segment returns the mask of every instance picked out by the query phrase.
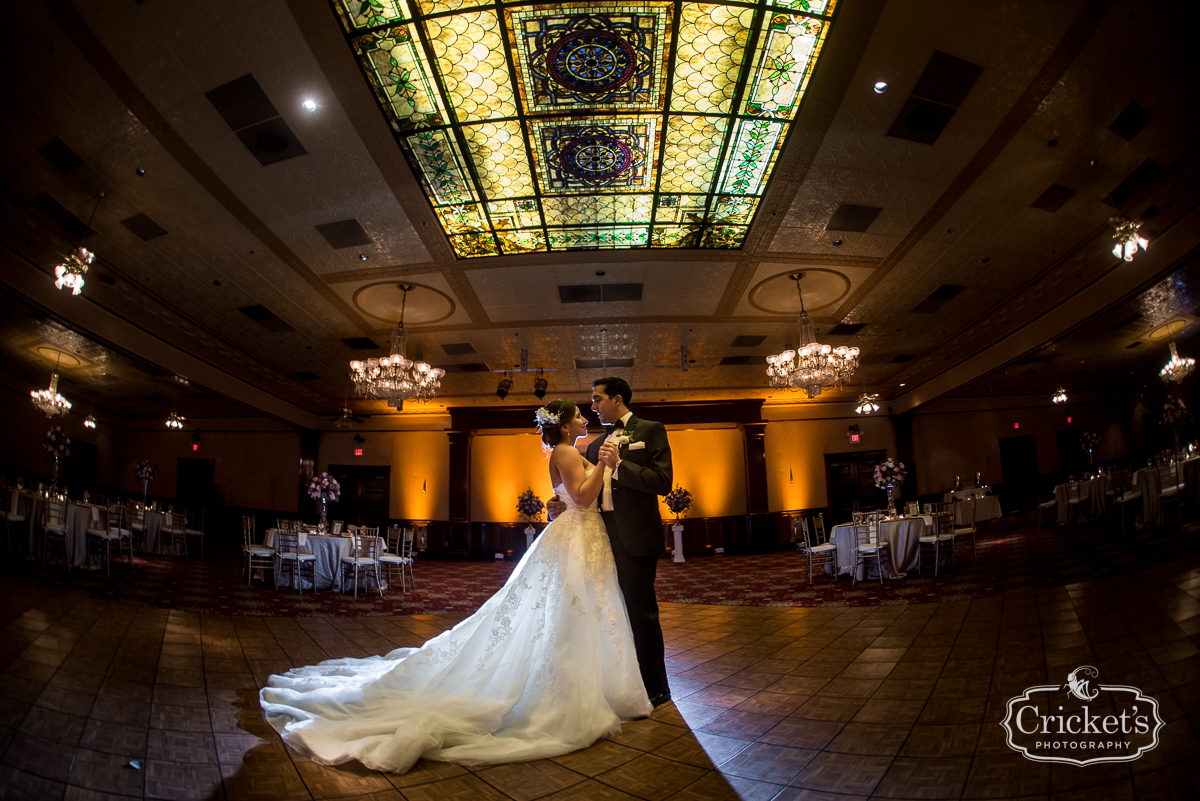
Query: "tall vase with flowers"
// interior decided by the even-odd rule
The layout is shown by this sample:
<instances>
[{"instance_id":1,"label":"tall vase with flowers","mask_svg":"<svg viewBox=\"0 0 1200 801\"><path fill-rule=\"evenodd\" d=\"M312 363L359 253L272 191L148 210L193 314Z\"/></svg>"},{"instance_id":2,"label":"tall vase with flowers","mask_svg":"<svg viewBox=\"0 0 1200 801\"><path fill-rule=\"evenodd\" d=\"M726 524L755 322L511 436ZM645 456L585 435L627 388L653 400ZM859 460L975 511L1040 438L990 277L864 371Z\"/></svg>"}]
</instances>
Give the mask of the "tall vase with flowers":
<instances>
[{"instance_id":1,"label":"tall vase with flowers","mask_svg":"<svg viewBox=\"0 0 1200 801\"><path fill-rule=\"evenodd\" d=\"M691 493L677 484L664 498L664 503L671 512L675 514L675 521L672 527L674 542L674 550L673 561L678 563L686 561L683 554L682 537L683 528L679 520L693 505L694 499Z\"/></svg>"},{"instance_id":2,"label":"tall vase with flowers","mask_svg":"<svg viewBox=\"0 0 1200 801\"><path fill-rule=\"evenodd\" d=\"M1180 449L1179 443L1181 427L1191 422L1191 414L1182 400L1173 395L1168 395L1163 405L1162 420L1165 425L1169 425L1173 429L1176 454Z\"/></svg>"},{"instance_id":3,"label":"tall vase with flowers","mask_svg":"<svg viewBox=\"0 0 1200 801\"><path fill-rule=\"evenodd\" d=\"M894 487L903 482L907 475L907 470L904 463L889 457L875 467L874 474L875 485L879 488L887 489L888 515L894 517L897 513L895 504Z\"/></svg>"},{"instance_id":4,"label":"tall vase with flowers","mask_svg":"<svg viewBox=\"0 0 1200 801\"><path fill-rule=\"evenodd\" d=\"M57 484L61 460L69 456L71 440L61 426L53 426L48 431L43 441L43 447L49 457L54 458L54 474L51 486L52 492L57 490Z\"/></svg>"},{"instance_id":5,"label":"tall vase with flowers","mask_svg":"<svg viewBox=\"0 0 1200 801\"><path fill-rule=\"evenodd\" d=\"M307 490L310 497L320 502L320 519L318 529L320 534L324 535L328 531L327 516L327 502L340 500L340 485L333 476L326 472L322 472L311 479L308 485Z\"/></svg>"},{"instance_id":6,"label":"tall vase with flowers","mask_svg":"<svg viewBox=\"0 0 1200 801\"><path fill-rule=\"evenodd\" d=\"M516 509L525 518L526 526L524 530L526 538L526 548L530 547L537 533L532 523L540 519L542 512L545 508L545 504L539 496L535 495L531 487L517 497Z\"/></svg>"},{"instance_id":7,"label":"tall vase with flowers","mask_svg":"<svg viewBox=\"0 0 1200 801\"><path fill-rule=\"evenodd\" d=\"M1080 445L1087 455L1089 463L1089 468L1093 463L1094 451L1100 443L1100 436L1094 432L1086 431L1080 435Z\"/></svg>"},{"instance_id":8,"label":"tall vase with flowers","mask_svg":"<svg viewBox=\"0 0 1200 801\"><path fill-rule=\"evenodd\" d=\"M143 482L143 508L146 505L148 493L148 482L154 479L156 470L155 466L148 460L143 460L137 464L135 471L135 477Z\"/></svg>"}]
</instances>

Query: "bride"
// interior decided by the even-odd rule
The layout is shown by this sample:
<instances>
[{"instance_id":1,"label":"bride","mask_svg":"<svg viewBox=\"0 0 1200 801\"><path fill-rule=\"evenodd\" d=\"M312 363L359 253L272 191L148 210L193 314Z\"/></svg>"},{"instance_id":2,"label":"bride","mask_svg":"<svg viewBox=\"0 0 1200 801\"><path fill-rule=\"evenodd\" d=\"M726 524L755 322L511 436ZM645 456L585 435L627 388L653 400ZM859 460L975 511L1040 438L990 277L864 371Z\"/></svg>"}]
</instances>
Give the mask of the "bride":
<instances>
[{"instance_id":1,"label":"bride","mask_svg":"<svg viewBox=\"0 0 1200 801\"><path fill-rule=\"evenodd\" d=\"M619 588L609 540L596 504L604 473L587 462L573 444L586 434L587 422L572 400L555 400L537 412L543 444L552 450L548 467L555 490L568 508L546 527L505 583L475 614L417 648L400 648L380 657L335 659L272 676L259 696L268 721L291 747L323 765L357 760L370 768L401 773L421 758L472 765L530 760L567 753L619 732L622 720L647 716L652 710L640 675L625 604Z\"/></svg>"}]
</instances>

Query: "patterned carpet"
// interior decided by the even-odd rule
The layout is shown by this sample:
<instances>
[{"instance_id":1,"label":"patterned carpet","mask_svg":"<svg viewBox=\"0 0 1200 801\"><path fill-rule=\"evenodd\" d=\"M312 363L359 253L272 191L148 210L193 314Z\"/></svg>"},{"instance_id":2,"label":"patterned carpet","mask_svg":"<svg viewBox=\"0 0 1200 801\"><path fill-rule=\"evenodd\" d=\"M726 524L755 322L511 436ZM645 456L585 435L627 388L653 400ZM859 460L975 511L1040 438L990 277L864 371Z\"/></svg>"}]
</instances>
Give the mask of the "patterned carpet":
<instances>
[{"instance_id":1,"label":"patterned carpet","mask_svg":"<svg viewBox=\"0 0 1200 801\"><path fill-rule=\"evenodd\" d=\"M921 603L950 599L1016 593L1127 573L1200 551L1200 522L1161 531L1130 532L1126 541L1109 525L1044 529L1033 528L1030 520L1014 517L983 524L978 535L979 563L970 561L970 549L960 544L958 573L910 575L898 581L852 583L821 576L808 585L803 554L795 552L689 558L683 565L664 559L658 568L657 593L662 602L754 606L860 606ZM248 587L241 573L240 554L233 553L202 559L179 559L157 556L138 557L130 575L115 568L111 579L102 572L50 570L28 562L15 568L49 586L79 590L90 596L176 610L245 615L298 616L342 616L443 613L470 614L501 587L516 564L510 563L419 560L415 571L418 589L407 592L359 593L358 598L334 592L304 593L273 589L257 582Z\"/></svg>"}]
</instances>

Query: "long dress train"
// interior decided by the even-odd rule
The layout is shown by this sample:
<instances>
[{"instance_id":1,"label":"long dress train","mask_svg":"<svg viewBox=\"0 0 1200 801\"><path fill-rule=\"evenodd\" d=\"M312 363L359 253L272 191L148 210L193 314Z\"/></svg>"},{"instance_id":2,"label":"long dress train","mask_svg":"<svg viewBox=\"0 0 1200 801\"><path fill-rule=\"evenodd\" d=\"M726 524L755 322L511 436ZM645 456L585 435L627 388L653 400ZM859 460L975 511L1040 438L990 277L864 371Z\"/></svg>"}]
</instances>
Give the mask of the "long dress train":
<instances>
[{"instance_id":1,"label":"long dress train","mask_svg":"<svg viewBox=\"0 0 1200 801\"><path fill-rule=\"evenodd\" d=\"M325 765L357 760L373 769L405 772L420 758L471 764L524 761L571 752L620 731L621 720L647 716L652 710L640 676L625 604L618 585L610 544L595 502L587 509L575 508L562 486L556 489L569 508L546 527L505 583L475 614L417 648L400 648L380 657L334 659L271 677L259 696L268 721L291 747Z\"/></svg>"}]
</instances>

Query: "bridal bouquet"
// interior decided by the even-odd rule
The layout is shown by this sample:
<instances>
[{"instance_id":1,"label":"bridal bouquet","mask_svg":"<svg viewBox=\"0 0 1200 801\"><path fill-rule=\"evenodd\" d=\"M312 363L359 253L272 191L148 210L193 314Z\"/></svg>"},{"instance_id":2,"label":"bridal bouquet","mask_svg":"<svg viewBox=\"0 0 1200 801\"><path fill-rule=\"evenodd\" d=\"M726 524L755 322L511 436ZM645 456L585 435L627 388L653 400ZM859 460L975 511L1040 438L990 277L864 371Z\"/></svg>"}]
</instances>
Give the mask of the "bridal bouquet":
<instances>
[{"instance_id":1,"label":"bridal bouquet","mask_svg":"<svg viewBox=\"0 0 1200 801\"><path fill-rule=\"evenodd\" d=\"M1100 444L1100 436L1092 432L1084 432L1080 438L1080 443L1082 448L1085 452L1089 452L1095 449Z\"/></svg>"},{"instance_id":2,"label":"bridal bouquet","mask_svg":"<svg viewBox=\"0 0 1200 801\"><path fill-rule=\"evenodd\" d=\"M328 472L324 472L311 478L307 490L310 497L317 500L330 501L338 501L340 496L340 484Z\"/></svg>"},{"instance_id":3,"label":"bridal bouquet","mask_svg":"<svg viewBox=\"0 0 1200 801\"><path fill-rule=\"evenodd\" d=\"M1162 419L1164 424L1172 426L1179 426L1190 422L1190 414L1182 400L1172 395L1168 395L1166 401L1163 406Z\"/></svg>"},{"instance_id":4,"label":"bridal bouquet","mask_svg":"<svg viewBox=\"0 0 1200 801\"><path fill-rule=\"evenodd\" d=\"M889 457L874 468L874 484L879 488L885 488L889 485L899 485L905 480L907 473L904 463Z\"/></svg>"},{"instance_id":5,"label":"bridal bouquet","mask_svg":"<svg viewBox=\"0 0 1200 801\"><path fill-rule=\"evenodd\" d=\"M531 523L535 520L539 520L542 512L545 507L544 502L529 488L518 496L516 509L525 517L527 524Z\"/></svg>"},{"instance_id":6,"label":"bridal bouquet","mask_svg":"<svg viewBox=\"0 0 1200 801\"><path fill-rule=\"evenodd\" d=\"M53 426L47 433L42 445L48 456L55 458L64 458L69 456L71 440L64 430L61 426Z\"/></svg>"},{"instance_id":7,"label":"bridal bouquet","mask_svg":"<svg viewBox=\"0 0 1200 801\"><path fill-rule=\"evenodd\" d=\"M146 482L154 480L156 468L149 460L144 460L138 463L135 472L135 477L139 480Z\"/></svg>"},{"instance_id":8,"label":"bridal bouquet","mask_svg":"<svg viewBox=\"0 0 1200 801\"><path fill-rule=\"evenodd\" d=\"M669 510L676 515L675 525L679 525L679 520L680 516L686 514L693 504L693 495L687 490L677 484L664 498L664 502Z\"/></svg>"}]
</instances>

